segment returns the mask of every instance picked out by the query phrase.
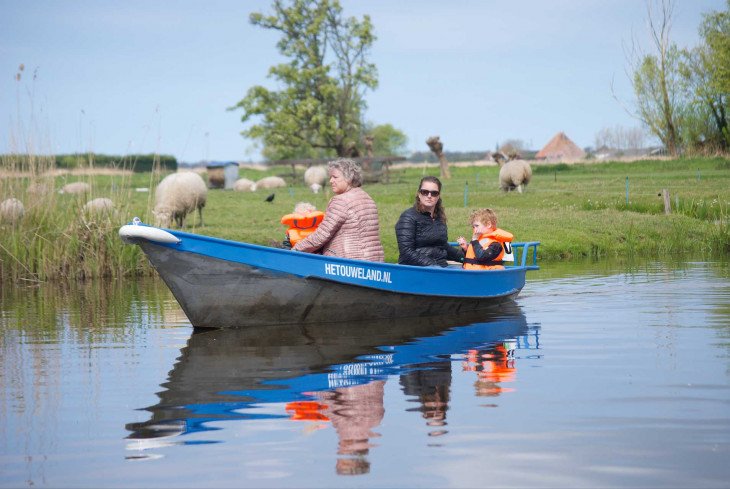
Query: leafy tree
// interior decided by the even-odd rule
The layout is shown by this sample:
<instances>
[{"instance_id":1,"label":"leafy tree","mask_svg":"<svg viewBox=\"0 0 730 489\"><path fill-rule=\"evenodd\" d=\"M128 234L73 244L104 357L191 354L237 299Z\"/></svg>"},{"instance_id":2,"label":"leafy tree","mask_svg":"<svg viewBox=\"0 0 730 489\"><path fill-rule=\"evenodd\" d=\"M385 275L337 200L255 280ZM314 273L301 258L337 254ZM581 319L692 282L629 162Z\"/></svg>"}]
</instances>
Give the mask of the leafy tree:
<instances>
[{"instance_id":1,"label":"leafy tree","mask_svg":"<svg viewBox=\"0 0 730 489\"><path fill-rule=\"evenodd\" d=\"M382 124L370 128L367 132L373 139L372 151L375 156L385 156L396 155L405 156L408 152L407 146L408 142L407 136L401 131L389 124Z\"/></svg>"},{"instance_id":2,"label":"leafy tree","mask_svg":"<svg viewBox=\"0 0 730 489\"><path fill-rule=\"evenodd\" d=\"M280 32L281 37L277 44L278 51L290 61L269 68L269 76L277 81L280 88L272 91L260 85L250 88L244 98L230 110L243 109L242 123L251 123L241 134L262 142L264 155L271 159L333 156L358 156L357 144L361 141L365 90L377 88L377 69L367 58L375 38L369 15L358 21L353 17L345 19L338 0L274 0L272 16L254 12L250 17L250 22L255 25Z\"/></svg>"},{"instance_id":3,"label":"leafy tree","mask_svg":"<svg viewBox=\"0 0 730 489\"><path fill-rule=\"evenodd\" d=\"M691 52L688 56L688 79L694 94L704 105L715 126L715 135L709 139L716 141L721 149L727 151L730 147L730 130L727 119L728 101L730 94L730 0L726 0L727 9L723 11L716 11L705 15L700 30L705 44Z\"/></svg>"},{"instance_id":4,"label":"leafy tree","mask_svg":"<svg viewBox=\"0 0 730 489\"><path fill-rule=\"evenodd\" d=\"M713 85L714 64L710 51L705 44L685 52L680 67L688 100L683 112L682 138L691 149L727 150L730 142L726 112L728 95L716 92Z\"/></svg>"},{"instance_id":5,"label":"leafy tree","mask_svg":"<svg viewBox=\"0 0 730 489\"><path fill-rule=\"evenodd\" d=\"M730 94L730 0L726 0L727 11L716 11L709 14L705 15L700 31L708 49L707 55L714 69L712 70L710 84L715 93L727 95Z\"/></svg>"}]
</instances>

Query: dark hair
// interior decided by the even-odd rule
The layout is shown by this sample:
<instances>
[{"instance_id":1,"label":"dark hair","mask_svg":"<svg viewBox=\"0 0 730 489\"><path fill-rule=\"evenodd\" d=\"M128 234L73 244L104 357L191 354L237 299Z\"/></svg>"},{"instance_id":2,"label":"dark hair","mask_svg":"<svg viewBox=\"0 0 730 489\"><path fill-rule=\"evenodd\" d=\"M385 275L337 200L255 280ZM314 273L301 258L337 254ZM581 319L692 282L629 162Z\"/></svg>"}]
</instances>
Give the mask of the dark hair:
<instances>
[{"instance_id":1,"label":"dark hair","mask_svg":"<svg viewBox=\"0 0 730 489\"><path fill-rule=\"evenodd\" d=\"M437 177L433 176L424 176L419 183L418 188L416 192L414 208L419 212L425 212L421 207L419 196L419 192L424 182L428 182L435 183L437 186L440 193L442 188L442 183ZM442 201L441 197L440 195L434 210L434 217L440 220L445 223L447 222L445 210Z\"/></svg>"}]
</instances>

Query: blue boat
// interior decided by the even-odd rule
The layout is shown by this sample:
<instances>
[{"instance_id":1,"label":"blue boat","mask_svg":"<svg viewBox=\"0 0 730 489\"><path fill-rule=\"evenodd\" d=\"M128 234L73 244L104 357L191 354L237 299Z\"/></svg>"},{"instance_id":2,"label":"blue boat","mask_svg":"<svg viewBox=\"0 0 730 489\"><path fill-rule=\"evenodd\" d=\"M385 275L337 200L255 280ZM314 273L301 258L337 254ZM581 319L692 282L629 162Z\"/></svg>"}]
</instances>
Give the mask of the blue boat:
<instances>
[{"instance_id":1,"label":"blue boat","mask_svg":"<svg viewBox=\"0 0 730 489\"><path fill-rule=\"evenodd\" d=\"M136 220L121 227L118 233L126 243L139 245L177 300L195 328L230 328L280 324L302 324L451 315L472 311L484 310L515 298L524 286L527 270L537 270L537 250L539 242L512 243L516 261L500 270L472 271L455 268L421 267L347 259L298 252L148 226Z\"/></svg>"}]
</instances>

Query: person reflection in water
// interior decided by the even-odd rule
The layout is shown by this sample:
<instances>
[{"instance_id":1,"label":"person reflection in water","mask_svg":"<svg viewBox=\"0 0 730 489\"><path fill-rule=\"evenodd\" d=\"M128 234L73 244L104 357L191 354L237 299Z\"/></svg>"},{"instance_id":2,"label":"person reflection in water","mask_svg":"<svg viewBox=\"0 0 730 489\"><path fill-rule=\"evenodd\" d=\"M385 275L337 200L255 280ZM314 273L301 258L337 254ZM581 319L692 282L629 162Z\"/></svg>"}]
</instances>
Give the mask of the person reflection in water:
<instances>
[{"instance_id":1,"label":"person reflection in water","mask_svg":"<svg viewBox=\"0 0 730 489\"><path fill-rule=\"evenodd\" d=\"M514 382L516 375L516 371L514 355L515 341L506 341L487 348L469 350L462 365L463 371L475 371L478 377L474 385L477 396L484 397L498 396L502 393L515 391L513 388L503 386L502 384Z\"/></svg>"},{"instance_id":2,"label":"person reflection in water","mask_svg":"<svg viewBox=\"0 0 730 489\"><path fill-rule=\"evenodd\" d=\"M338 459L336 463L336 474L341 475L357 475L369 473L370 463L367 458L371 446L370 439L381 436L371 430L381 424L385 412L383 400L385 381L373 381L367 384L336 388L332 391L325 391L307 394L314 396L317 400L288 403L287 408L292 420L301 420L325 422L331 422L338 436Z\"/></svg>"},{"instance_id":3,"label":"person reflection in water","mask_svg":"<svg viewBox=\"0 0 730 489\"><path fill-rule=\"evenodd\" d=\"M421 403L418 407L408 409L408 411L420 411L428 426L434 429L429 432L429 436L441 436L448 432L443 428L447 425L446 418L446 413L449 407L451 379L451 362L432 362L414 365L415 369L401 376L400 381L404 394L408 396L415 396L416 400L410 400Z\"/></svg>"}]
</instances>

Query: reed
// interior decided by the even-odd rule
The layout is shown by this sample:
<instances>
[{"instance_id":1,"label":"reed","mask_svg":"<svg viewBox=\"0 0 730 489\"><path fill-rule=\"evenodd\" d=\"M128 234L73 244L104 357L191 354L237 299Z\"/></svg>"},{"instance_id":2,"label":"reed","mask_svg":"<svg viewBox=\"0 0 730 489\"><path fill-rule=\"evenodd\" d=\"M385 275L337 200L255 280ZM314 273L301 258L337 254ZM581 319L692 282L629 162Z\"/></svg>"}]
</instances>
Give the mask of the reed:
<instances>
[{"instance_id":1,"label":"reed","mask_svg":"<svg viewBox=\"0 0 730 489\"><path fill-rule=\"evenodd\" d=\"M19 222L0 222L0 284L12 281L29 282L40 282L57 279L83 279L93 277L116 277L140 273L151 273L139 249L125 246L116 236L120 220L130 213L129 206L132 201L131 173L122 170L110 176L94 175L93 158L89 159L87 170L81 177L55 173L49 162L53 158L38 158L21 155L3 156L2 165L5 175L0 181L0 201L13 196L25 204L25 215ZM114 210L107 212L91 212L82 210L86 202L96 197L110 198L115 204ZM59 188L73 181L82 181L89 184L91 190L82 194L59 194Z\"/></svg>"}]
</instances>

